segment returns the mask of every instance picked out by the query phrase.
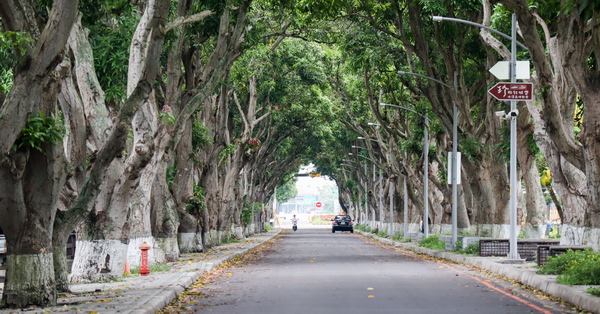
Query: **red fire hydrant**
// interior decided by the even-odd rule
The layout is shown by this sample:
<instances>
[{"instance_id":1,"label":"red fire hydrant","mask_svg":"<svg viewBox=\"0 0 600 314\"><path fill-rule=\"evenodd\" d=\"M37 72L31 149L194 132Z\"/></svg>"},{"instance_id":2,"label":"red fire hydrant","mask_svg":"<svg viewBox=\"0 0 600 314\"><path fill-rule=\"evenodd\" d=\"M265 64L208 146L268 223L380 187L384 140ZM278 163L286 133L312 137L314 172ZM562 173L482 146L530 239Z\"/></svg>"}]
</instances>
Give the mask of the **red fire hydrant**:
<instances>
[{"instance_id":1,"label":"red fire hydrant","mask_svg":"<svg viewBox=\"0 0 600 314\"><path fill-rule=\"evenodd\" d=\"M145 242L143 242L139 248L142 251L141 256L141 266L139 272L141 276L147 276L150 272L150 270L148 266L148 250L152 248Z\"/></svg>"}]
</instances>

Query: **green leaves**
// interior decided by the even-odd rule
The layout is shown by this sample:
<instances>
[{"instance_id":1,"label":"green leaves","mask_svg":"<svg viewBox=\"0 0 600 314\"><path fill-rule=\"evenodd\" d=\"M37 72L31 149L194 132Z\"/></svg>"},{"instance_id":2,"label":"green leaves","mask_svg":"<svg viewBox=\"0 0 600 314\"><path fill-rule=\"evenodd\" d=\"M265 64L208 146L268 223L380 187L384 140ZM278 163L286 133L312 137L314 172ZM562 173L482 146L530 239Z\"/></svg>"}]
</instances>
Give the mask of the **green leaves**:
<instances>
[{"instance_id":1,"label":"green leaves","mask_svg":"<svg viewBox=\"0 0 600 314\"><path fill-rule=\"evenodd\" d=\"M43 153L44 151L42 145L45 144L49 144L53 145L61 141L66 133L66 130L64 120L62 113L56 118L53 114L49 116L44 115L42 111L36 116L29 118L27 122L16 140L13 149L17 150L23 147L27 147L35 149Z\"/></svg>"},{"instance_id":2,"label":"green leaves","mask_svg":"<svg viewBox=\"0 0 600 314\"><path fill-rule=\"evenodd\" d=\"M219 154L218 159L219 163L226 157L234 153L235 153L236 149L237 149L238 145L234 144L227 144L226 148L222 150Z\"/></svg>"},{"instance_id":3,"label":"green leaves","mask_svg":"<svg viewBox=\"0 0 600 314\"><path fill-rule=\"evenodd\" d=\"M198 121L194 121L192 127L192 148L194 152L198 151L198 150L213 144L213 140L208 136L208 129L202 123Z\"/></svg>"},{"instance_id":4,"label":"green leaves","mask_svg":"<svg viewBox=\"0 0 600 314\"><path fill-rule=\"evenodd\" d=\"M204 190L201 186L194 184L194 196L189 199L186 203L186 209L189 213L193 215L197 215L206 209L206 200L205 202L206 195Z\"/></svg>"},{"instance_id":5,"label":"green leaves","mask_svg":"<svg viewBox=\"0 0 600 314\"><path fill-rule=\"evenodd\" d=\"M126 5L113 13L118 14L117 23L113 22L109 13L94 21L92 25L87 25L90 29L90 43L93 47L94 59L94 64L99 82L105 92L105 97L108 102L120 103L126 96L126 90L129 56L129 50L131 39L139 19L139 12L136 11ZM114 1L116 6L118 1Z\"/></svg>"},{"instance_id":6,"label":"green leaves","mask_svg":"<svg viewBox=\"0 0 600 314\"><path fill-rule=\"evenodd\" d=\"M276 196L279 203L284 203L293 198L296 197L298 192L296 186L297 179L295 177L291 177L291 179L287 181L282 185L278 187Z\"/></svg>"},{"instance_id":7,"label":"green leaves","mask_svg":"<svg viewBox=\"0 0 600 314\"><path fill-rule=\"evenodd\" d=\"M27 32L13 32L10 31L6 32L0 32L0 59L2 62L0 65L0 93L7 94L13 86L13 69L18 63L19 58L25 55L27 50L32 42L33 41Z\"/></svg>"},{"instance_id":8,"label":"green leaves","mask_svg":"<svg viewBox=\"0 0 600 314\"><path fill-rule=\"evenodd\" d=\"M247 225L251 223L254 216L254 213L261 211L262 207L262 203L250 203L246 201L245 201L243 209L242 207L241 215L241 219L244 225Z\"/></svg>"},{"instance_id":9,"label":"green leaves","mask_svg":"<svg viewBox=\"0 0 600 314\"><path fill-rule=\"evenodd\" d=\"M0 32L0 50L12 50L16 52L18 56L24 56L26 52L30 45L33 41L29 34L25 32L16 32L8 31L6 32Z\"/></svg>"}]
</instances>

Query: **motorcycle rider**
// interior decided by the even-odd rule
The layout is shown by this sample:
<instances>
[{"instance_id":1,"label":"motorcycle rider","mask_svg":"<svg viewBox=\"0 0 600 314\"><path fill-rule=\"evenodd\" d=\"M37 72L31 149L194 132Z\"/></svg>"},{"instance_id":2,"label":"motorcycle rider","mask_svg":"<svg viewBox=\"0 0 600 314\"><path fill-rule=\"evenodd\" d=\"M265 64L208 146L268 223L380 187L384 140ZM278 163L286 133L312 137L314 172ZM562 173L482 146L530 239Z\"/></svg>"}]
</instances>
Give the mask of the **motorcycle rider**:
<instances>
[{"instance_id":1,"label":"motorcycle rider","mask_svg":"<svg viewBox=\"0 0 600 314\"><path fill-rule=\"evenodd\" d=\"M293 230L296 231L297 229L297 223L299 219L295 216L297 215L293 215L292 219L291 220L293 226Z\"/></svg>"}]
</instances>

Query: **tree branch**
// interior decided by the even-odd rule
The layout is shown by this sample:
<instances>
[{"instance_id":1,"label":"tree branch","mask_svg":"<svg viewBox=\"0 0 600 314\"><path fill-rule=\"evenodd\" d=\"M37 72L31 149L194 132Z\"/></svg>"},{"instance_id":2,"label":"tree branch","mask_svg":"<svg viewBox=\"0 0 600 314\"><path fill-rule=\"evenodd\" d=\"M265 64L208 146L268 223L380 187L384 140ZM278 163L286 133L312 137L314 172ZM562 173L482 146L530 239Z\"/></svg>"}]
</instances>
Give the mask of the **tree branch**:
<instances>
[{"instance_id":1,"label":"tree branch","mask_svg":"<svg viewBox=\"0 0 600 314\"><path fill-rule=\"evenodd\" d=\"M215 14L215 12L210 10L206 10L199 13L186 17L181 17L181 16L168 23L165 28L166 32L168 32L174 29L175 28L185 24L193 23L201 21L211 15Z\"/></svg>"}]
</instances>

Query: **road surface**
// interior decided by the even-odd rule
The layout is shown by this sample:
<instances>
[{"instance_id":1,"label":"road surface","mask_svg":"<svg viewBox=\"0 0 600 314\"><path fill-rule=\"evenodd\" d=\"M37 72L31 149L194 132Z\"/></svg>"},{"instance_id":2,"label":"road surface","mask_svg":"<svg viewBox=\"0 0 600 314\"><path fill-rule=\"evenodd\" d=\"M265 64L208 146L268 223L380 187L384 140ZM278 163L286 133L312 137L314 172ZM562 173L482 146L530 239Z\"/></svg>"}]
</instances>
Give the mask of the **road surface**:
<instances>
[{"instance_id":1,"label":"road surface","mask_svg":"<svg viewBox=\"0 0 600 314\"><path fill-rule=\"evenodd\" d=\"M570 307L534 294L496 276L484 273L469 267L436 260L376 243L355 233L343 232L331 233L330 227L315 228L301 223L297 232L290 231L289 221L281 224L285 230L268 249L256 258L242 265L224 270L205 281L194 301L194 312L204 313L461 313L576 313Z\"/></svg>"}]
</instances>

